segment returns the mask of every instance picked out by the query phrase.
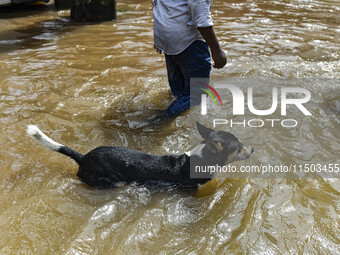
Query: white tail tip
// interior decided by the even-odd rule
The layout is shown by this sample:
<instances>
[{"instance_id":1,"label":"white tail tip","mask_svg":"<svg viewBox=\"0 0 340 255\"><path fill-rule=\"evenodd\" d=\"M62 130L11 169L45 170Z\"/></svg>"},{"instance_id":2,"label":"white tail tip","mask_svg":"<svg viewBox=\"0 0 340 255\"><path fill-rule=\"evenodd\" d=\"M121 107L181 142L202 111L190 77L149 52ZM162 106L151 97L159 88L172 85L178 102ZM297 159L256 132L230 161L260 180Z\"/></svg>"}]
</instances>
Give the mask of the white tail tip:
<instances>
[{"instance_id":1,"label":"white tail tip","mask_svg":"<svg viewBox=\"0 0 340 255\"><path fill-rule=\"evenodd\" d=\"M28 133L26 134L32 137L34 137L38 135L39 133L40 132L41 132L39 128L35 125L28 125L27 128L26 132Z\"/></svg>"},{"instance_id":2,"label":"white tail tip","mask_svg":"<svg viewBox=\"0 0 340 255\"><path fill-rule=\"evenodd\" d=\"M54 141L50 138L45 135L36 125L28 125L27 128L26 133L27 131L27 135L31 136L31 137L36 139L39 143L48 148L55 151L57 151L64 146Z\"/></svg>"}]
</instances>

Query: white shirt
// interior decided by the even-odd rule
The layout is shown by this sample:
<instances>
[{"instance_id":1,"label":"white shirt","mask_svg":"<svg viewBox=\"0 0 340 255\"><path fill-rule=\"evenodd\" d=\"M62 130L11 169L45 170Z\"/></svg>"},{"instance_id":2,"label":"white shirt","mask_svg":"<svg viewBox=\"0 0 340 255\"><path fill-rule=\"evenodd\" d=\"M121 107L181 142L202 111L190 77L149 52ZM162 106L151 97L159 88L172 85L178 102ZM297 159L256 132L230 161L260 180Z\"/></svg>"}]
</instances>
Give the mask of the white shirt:
<instances>
[{"instance_id":1,"label":"white shirt","mask_svg":"<svg viewBox=\"0 0 340 255\"><path fill-rule=\"evenodd\" d=\"M212 0L153 0L154 28L154 42L156 47L168 55L174 55L178 54L188 47L195 40L204 40L197 28L200 27L208 27L213 25L211 14L211 8Z\"/></svg>"}]
</instances>

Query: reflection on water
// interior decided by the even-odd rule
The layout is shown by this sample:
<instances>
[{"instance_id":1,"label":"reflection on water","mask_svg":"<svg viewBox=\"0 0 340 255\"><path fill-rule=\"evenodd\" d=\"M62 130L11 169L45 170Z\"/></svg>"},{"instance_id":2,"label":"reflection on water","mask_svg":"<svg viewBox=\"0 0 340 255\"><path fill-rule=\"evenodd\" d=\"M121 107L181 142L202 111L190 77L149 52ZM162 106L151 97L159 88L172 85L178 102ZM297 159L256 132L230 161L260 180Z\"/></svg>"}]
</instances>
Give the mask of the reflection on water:
<instances>
[{"instance_id":1,"label":"reflection on water","mask_svg":"<svg viewBox=\"0 0 340 255\"><path fill-rule=\"evenodd\" d=\"M75 176L77 165L64 156L44 150L25 135L25 126L30 123L36 123L54 139L84 153L100 145L120 145L156 154L181 153L190 149L188 113L166 125L136 128L143 118L167 107L172 98L168 90L164 58L153 51L152 12L151 2L126 0L118 3L118 8L127 11L119 12L117 21L97 24L76 24L69 21L69 11L55 11L51 6L28 8L7 12L0 9L0 106L1 140L0 167L0 229L3 234L0 243L1 254L145 254L339 254L339 205L340 185L338 179L217 179L201 189L197 194L174 191L161 192L132 184L110 191L94 190L81 183ZM339 83L340 73L339 38L340 6L338 1L227 1L214 0L213 12L216 30L224 49L228 51L229 63L223 70L213 70L212 80L218 82L237 82L239 78L262 78L266 80L256 99L268 104L267 88L285 79L312 80L310 84L294 84L308 89L312 92L311 118L301 118L301 125L293 130L265 128L255 132L249 128L230 128L245 143L255 147L255 152L247 164L274 163L314 162L315 158L328 163L339 163L340 135L339 127L340 99Z\"/></svg>"}]
</instances>

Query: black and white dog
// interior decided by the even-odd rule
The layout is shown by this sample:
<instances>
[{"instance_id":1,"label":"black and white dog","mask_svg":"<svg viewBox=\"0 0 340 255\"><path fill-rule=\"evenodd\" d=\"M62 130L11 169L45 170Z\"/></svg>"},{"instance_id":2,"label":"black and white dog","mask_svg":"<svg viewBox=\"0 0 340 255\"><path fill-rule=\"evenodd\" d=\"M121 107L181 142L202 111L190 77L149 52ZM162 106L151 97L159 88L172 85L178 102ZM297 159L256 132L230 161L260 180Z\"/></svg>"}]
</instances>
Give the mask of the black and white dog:
<instances>
[{"instance_id":1,"label":"black and white dog","mask_svg":"<svg viewBox=\"0 0 340 255\"><path fill-rule=\"evenodd\" d=\"M144 184L155 181L161 182L172 183L186 189L196 189L199 184L203 184L215 177L211 175L206 178L190 178L190 163L201 166L206 165L218 165L222 166L231 162L249 158L254 151L252 147L241 144L237 138L231 133L223 131L216 131L206 127L197 122L197 130L204 140L188 154L174 155L154 155L122 147L100 147L95 149L84 155L54 141L45 135L37 126L29 125L27 129L27 134L35 139L44 146L54 151L56 151L68 156L75 160L79 165L78 177L85 183L93 187L100 188L112 188L121 183L128 183L135 182L139 184Z\"/></svg>"}]
</instances>

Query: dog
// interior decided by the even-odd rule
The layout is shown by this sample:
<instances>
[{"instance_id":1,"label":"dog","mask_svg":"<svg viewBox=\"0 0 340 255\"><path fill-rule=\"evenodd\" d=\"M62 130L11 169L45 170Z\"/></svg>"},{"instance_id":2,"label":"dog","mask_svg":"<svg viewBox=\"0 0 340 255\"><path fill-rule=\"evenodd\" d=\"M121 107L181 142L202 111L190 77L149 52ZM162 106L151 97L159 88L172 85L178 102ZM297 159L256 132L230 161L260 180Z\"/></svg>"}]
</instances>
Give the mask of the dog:
<instances>
[{"instance_id":1,"label":"dog","mask_svg":"<svg viewBox=\"0 0 340 255\"><path fill-rule=\"evenodd\" d=\"M202 166L207 165L224 165L239 160L248 159L254 151L253 147L242 144L232 133L224 131L215 131L196 122L198 132L204 140L188 154L174 155L153 155L123 147L116 146L112 147L103 146L95 149L84 155L54 141L48 137L35 125L29 125L27 128L27 134L36 140L45 147L63 154L70 157L78 163L79 167L77 175L83 182L92 187L106 189L113 188L119 184L126 184L134 182L141 184L146 184L150 182L157 182L174 184L180 188L193 190L214 178L214 174L210 174L201 178L190 178L190 164L198 165Z\"/></svg>"}]
</instances>

